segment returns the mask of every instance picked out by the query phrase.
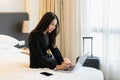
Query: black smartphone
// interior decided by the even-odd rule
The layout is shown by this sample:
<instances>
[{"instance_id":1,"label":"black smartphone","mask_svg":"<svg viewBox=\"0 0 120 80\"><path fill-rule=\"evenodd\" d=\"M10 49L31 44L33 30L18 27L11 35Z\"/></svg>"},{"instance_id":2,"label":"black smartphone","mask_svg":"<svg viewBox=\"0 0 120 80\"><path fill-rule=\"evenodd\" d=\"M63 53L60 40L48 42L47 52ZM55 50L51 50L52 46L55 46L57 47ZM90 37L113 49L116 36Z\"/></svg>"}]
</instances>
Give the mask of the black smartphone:
<instances>
[{"instance_id":1,"label":"black smartphone","mask_svg":"<svg viewBox=\"0 0 120 80\"><path fill-rule=\"evenodd\" d=\"M44 72L39 73L42 74L46 76L50 76L53 75L52 73Z\"/></svg>"}]
</instances>

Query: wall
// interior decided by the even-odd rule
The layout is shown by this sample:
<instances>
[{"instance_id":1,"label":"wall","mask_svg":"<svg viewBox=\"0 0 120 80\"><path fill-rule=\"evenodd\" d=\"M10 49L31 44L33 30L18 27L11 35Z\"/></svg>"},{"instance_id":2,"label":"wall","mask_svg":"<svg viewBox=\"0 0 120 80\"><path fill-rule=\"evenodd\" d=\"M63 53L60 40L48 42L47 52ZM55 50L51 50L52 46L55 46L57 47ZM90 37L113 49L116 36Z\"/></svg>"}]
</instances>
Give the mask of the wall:
<instances>
[{"instance_id":1,"label":"wall","mask_svg":"<svg viewBox=\"0 0 120 80\"><path fill-rule=\"evenodd\" d=\"M0 12L25 12L25 0L0 0Z\"/></svg>"}]
</instances>

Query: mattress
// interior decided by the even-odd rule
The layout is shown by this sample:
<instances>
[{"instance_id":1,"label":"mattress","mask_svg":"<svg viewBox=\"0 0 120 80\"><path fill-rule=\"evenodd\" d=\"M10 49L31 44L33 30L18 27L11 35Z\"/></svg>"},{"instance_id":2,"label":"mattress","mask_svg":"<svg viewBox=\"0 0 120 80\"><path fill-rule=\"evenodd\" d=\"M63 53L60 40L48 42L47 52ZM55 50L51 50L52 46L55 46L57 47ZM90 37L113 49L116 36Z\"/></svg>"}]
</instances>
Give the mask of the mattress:
<instances>
[{"instance_id":1,"label":"mattress","mask_svg":"<svg viewBox=\"0 0 120 80\"><path fill-rule=\"evenodd\" d=\"M80 68L76 71L72 73L69 73L57 71L51 70L47 68L42 69L42 68L33 69L29 68L29 55L28 55L21 53L21 51L15 48L11 48L8 50L0 50L0 80L49 80L47 79L52 80L103 80L103 74L100 70L88 67L82 67ZM40 74L42 72L48 72L52 74L54 75L48 76L47 76Z\"/></svg>"}]
</instances>

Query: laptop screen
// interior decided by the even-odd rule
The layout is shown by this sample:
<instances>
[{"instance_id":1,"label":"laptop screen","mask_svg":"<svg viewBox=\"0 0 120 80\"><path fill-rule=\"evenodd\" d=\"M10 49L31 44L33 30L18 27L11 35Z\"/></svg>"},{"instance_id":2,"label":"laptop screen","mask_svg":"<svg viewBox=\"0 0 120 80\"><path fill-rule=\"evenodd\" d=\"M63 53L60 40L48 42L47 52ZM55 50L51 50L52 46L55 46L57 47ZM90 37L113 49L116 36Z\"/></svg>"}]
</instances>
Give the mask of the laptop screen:
<instances>
[{"instance_id":1,"label":"laptop screen","mask_svg":"<svg viewBox=\"0 0 120 80\"><path fill-rule=\"evenodd\" d=\"M74 71L81 67L84 63L86 59L88 56L89 52L88 52L84 54L83 54L78 60L76 65L74 69Z\"/></svg>"}]
</instances>

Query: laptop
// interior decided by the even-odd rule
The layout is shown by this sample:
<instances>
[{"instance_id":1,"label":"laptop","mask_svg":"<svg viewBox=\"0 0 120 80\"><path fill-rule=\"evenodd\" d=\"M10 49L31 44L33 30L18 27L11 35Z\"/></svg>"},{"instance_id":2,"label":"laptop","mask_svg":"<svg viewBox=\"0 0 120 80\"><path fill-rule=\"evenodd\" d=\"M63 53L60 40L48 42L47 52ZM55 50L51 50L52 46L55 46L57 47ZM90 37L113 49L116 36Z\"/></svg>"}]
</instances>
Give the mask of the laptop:
<instances>
[{"instance_id":1,"label":"laptop","mask_svg":"<svg viewBox=\"0 0 120 80\"><path fill-rule=\"evenodd\" d=\"M83 66L84 63L88 56L89 52L84 54L83 54L78 60L76 64L76 65L73 66L67 69L63 70L59 70L59 71L66 72L74 72Z\"/></svg>"}]
</instances>

